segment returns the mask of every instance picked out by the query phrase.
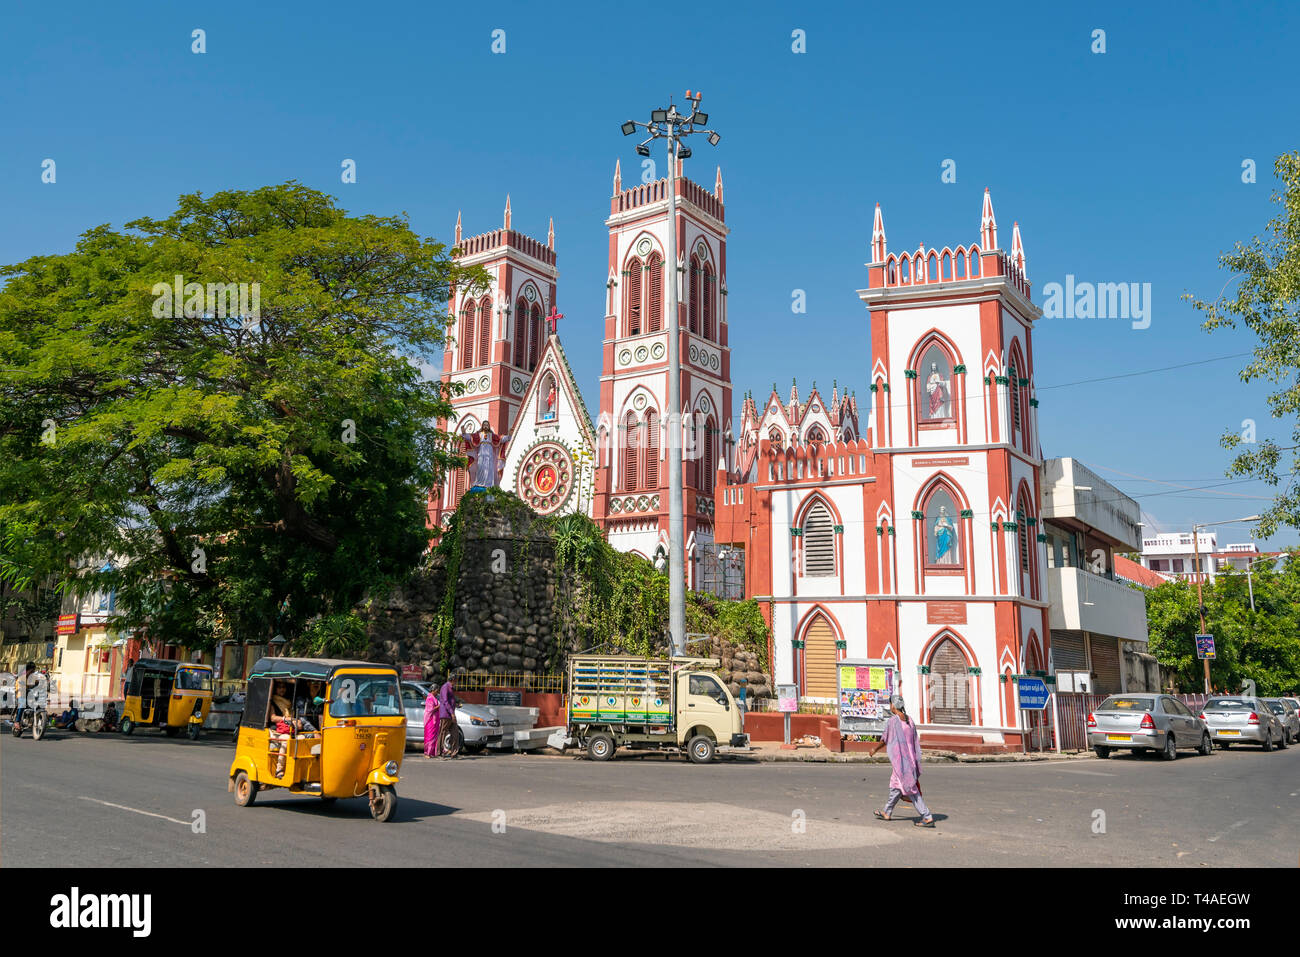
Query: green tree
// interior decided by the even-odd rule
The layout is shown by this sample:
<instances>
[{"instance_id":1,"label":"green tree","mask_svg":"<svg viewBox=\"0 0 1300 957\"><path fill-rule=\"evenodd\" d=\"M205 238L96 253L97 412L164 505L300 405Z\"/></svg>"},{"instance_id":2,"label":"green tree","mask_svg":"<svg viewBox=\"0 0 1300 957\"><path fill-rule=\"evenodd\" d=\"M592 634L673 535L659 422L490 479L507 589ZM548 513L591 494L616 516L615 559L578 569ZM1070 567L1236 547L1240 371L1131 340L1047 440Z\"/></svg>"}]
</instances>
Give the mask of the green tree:
<instances>
[{"instance_id":1,"label":"green tree","mask_svg":"<svg viewBox=\"0 0 1300 957\"><path fill-rule=\"evenodd\" d=\"M1260 538L1270 538L1280 526L1300 527L1300 491L1294 479L1300 467L1300 151L1282 154L1275 162L1275 173L1282 187L1271 196L1284 210L1267 224L1272 236L1252 238L1249 244L1237 243L1233 251L1221 255L1218 263L1240 277L1235 296L1205 302L1186 294L1207 317L1203 327L1209 331L1224 327L1235 327L1239 318L1258 338L1252 361L1240 374L1245 383L1263 378L1280 386L1267 397L1271 416L1289 423L1292 445L1282 445L1269 438L1258 441L1234 429L1222 436L1221 443L1227 449L1241 449L1244 443L1252 446L1239 452L1226 474L1260 478L1275 488L1285 478L1286 485L1263 515L1257 531Z\"/></svg>"},{"instance_id":2,"label":"green tree","mask_svg":"<svg viewBox=\"0 0 1300 957\"><path fill-rule=\"evenodd\" d=\"M445 387L425 380L417 362L431 361L446 337L446 303L454 283L482 284L485 274L458 266L441 243L417 236L403 217L351 216L323 193L292 183L253 190L184 195L171 216L89 229L69 254L38 256L0 269L7 281L0 293L0 575L19 586L95 555L93 564L71 584L80 591L117 588L122 626L145 626L166 640L201 646L221 635L262 638L276 630L293 637L309 619L348 612L370 587L405 575L428 544L422 495L455 460L447 435L434 426L452 413Z\"/></svg>"},{"instance_id":3,"label":"green tree","mask_svg":"<svg viewBox=\"0 0 1300 957\"><path fill-rule=\"evenodd\" d=\"M1214 584L1202 585L1207 630L1215 636L1216 656L1210 666L1212 687L1237 691L1245 679L1255 680L1260 695L1276 695L1300 690L1300 552L1293 551L1273 568L1266 563L1256 566L1249 581L1245 572L1229 568L1220 574ZM1200 691L1204 684L1203 662L1196 657L1194 637L1200 628L1195 586L1183 581L1168 582L1146 593L1150 652L1172 675L1181 691ZM1252 612L1250 594L1253 589L1255 607Z\"/></svg>"}]
</instances>

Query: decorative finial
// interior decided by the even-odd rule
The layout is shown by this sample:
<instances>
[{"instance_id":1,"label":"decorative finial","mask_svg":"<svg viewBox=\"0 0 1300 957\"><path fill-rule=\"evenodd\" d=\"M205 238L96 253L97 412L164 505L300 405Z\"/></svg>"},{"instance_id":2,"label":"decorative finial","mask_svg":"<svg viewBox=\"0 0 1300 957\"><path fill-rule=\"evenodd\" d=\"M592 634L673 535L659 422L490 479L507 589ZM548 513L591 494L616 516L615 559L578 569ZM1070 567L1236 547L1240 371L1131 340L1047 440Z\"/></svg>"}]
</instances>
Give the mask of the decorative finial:
<instances>
[{"instance_id":1,"label":"decorative finial","mask_svg":"<svg viewBox=\"0 0 1300 957\"><path fill-rule=\"evenodd\" d=\"M981 221L981 243L982 251L986 252L997 248L997 228L989 189L986 187L984 194Z\"/></svg>"},{"instance_id":2,"label":"decorative finial","mask_svg":"<svg viewBox=\"0 0 1300 957\"><path fill-rule=\"evenodd\" d=\"M1013 222L1013 231L1011 255L1013 261L1019 270L1022 276L1027 280L1026 258L1024 252L1021 236L1017 222Z\"/></svg>"},{"instance_id":3,"label":"decorative finial","mask_svg":"<svg viewBox=\"0 0 1300 957\"><path fill-rule=\"evenodd\" d=\"M511 229L511 203L509 194L508 193L504 214L504 228L508 230Z\"/></svg>"},{"instance_id":4,"label":"decorative finial","mask_svg":"<svg viewBox=\"0 0 1300 957\"><path fill-rule=\"evenodd\" d=\"M719 201L723 201L723 184L720 165L717 168L715 180L715 188L714 192L715 196Z\"/></svg>"},{"instance_id":5,"label":"decorative finial","mask_svg":"<svg viewBox=\"0 0 1300 957\"><path fill-rule=\"evenodd\" d=\"M877 263L884 262L886 255L886 237L880 204L876 203L873 222L872 241L871 247L872 251L872 262Z\"/></svg>"},{"instance_id":6,"label":"decorative finial","mask_svg":"<svg viewBox=\"0 0 1300 957\"><path fill-rule=\"evenodd\" d=\"M553 250L555 248L554 237L553 217L550 217L548 227L548 232L547 247Z\"/></svg>"},{"instance_id":7,"label":"decorative finial","mask_svg":"<svg viewBox=\"0 0 1300 957\"><path fill-rule=\"evenodd\" d=\"M458 213L455 228L455 244L459 246L462 240L462 222L461 211L458 210Z\"/></svg>"},{"instance_id":8,"label":"decorative finial","mask_svg":"<svg viewBox=\"0 0 1300 957\"><path fill-rule=\"evenodd\" d=\"M613 190L615 194L619 193L622 189L621 182L621 166L620 161L616 158L616 166L614 174L613 186Z\"/></svg>"}]
</instances>

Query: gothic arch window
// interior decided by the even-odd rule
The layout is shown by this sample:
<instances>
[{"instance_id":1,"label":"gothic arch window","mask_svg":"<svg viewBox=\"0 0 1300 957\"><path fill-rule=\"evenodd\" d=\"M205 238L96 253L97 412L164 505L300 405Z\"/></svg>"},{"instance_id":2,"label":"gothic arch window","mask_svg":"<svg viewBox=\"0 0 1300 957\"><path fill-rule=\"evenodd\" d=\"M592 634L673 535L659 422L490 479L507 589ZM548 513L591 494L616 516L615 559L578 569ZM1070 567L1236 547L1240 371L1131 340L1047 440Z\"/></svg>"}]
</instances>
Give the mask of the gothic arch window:
<instances>
[{"instance_id":1,"label":"gothic arch window","mask_svg":"<svg viewBox=\"0 0 1300 957\"><path fill-rule=\"evenodd\" d=\"M702 448L703 452L701 464L700 491L706 494L713 494L715 486L718 453L716 436L717 432L716 422L711 417L705 422L702 439Z\"/></svg>"},{"instance_id":2,"label":"gothic arch window","mask_svg":"<svg viewBox=\"0 0 1300 957\"><path fill-rule=\"evenodd\" d=\"M1026 486L1022 485L1018 494L1015 517L1016 521L1019 568L1021 575L1027 577L1027 586L1023 589L1025 594L1034 599L1039 598L1037 577L1035 573L1037 566L1036 537L1028 521L1032 516L1030 509L1030 499Z\"/></svg>"},{"instance_id":3,"label":"gothic arch window","mask_svg":"<svg viewBox=\"0 0 1300 957\"><path fill-rule=\"evenodd\" d=\"M807 577L833 577L836 573L836 554L834 532L834 521L830 511L823 501L817 500L805 511L803 519L803 565L802 574Z\"/></svg>"},{"instance_id":4,"label":"gothic arch window","mask_svg":"<svg viewBox=\"0 0 1300 957\"><path fill-rule=\"evenodd\" d=\"M701 307L702 265L698 257L692 253L690 260L688 298L688 329L693 334L698 334L700 330Z\"/></svg>"},{"instance_id":5,"label":"gothic arch window","mask_svg":"<svg viewBox=\"0 0 1300 957\"><path fill-rule=\"evenodd\" d=\"M836 632L829 619L818 610L803 631L804 648L803 653L804 664L801 677L802 693L809 697L834 699L838 692L836 669L839 658L836 642Z\"/></svg>"},{"instance_id":6,"label":"gothic arch window","mask_svg":"<svg viewBox=\"0 0 1300 957\"><path fill-rule=\"evenodd\" d=\"M806 434L805 439L805 443L826 443L827 439L824 430L818 425L813 425Z\"/></svg>"},{"instance_id":7,"label":"gothic arch window","mask_svg":"<svg viewBox=\"0 0 1300 957\"><path fill-rule=\"evenodd\" d=\"M475 318L476 306L472 300L466 303L462 318L460 334L461 360L461 369L468 369L474 367L475 335Z\"/></svg>"},{"instance_id":8,"label":"gothic arch window","mask_svg":"<svg viewBox=\"0 0 1300 957\"><path fill-rule=\"evenodd\" d=\"M939 482L926 496L921 510L925 541L924 565L928 569L963 569L965 565L964 531L956 496L950 488Z\"/></svg>"},{"instance_id":9,"label":"gothic arch window","mask_svg":"<svg viewBox=\"0 0 1300 957\"><path fill-rule=\"evenodd\" d=\"M647 332L655 332L663 330L663 282L663 259L657 251L649 256L646 267L647 279L647 288L645 314Z\"/></svg>"},{"instance_id":10,"label":"gothic arch window","mask_svg":"<svg viewBox=\"0 0 1300 957\"><path fill-rule=\"evenodd\" d=\"M640 461L640 426L635 412L629 411L624 421L624 440L623 485L624 491L637 491L639 487Z\"/></svg>"},{"instance_id":11,"label":"gothic arch window","mask_svg":"<svg viewBox=\"0 0 1300 957\"><path fill-rule=\"evenodd\" d=\"M629 336L639 335L642 331L643 287L643 263L639 257L634 256L626 263L625 277L624 312L626 325L625 334Z\"/></svg>"},{"instance_id":12,"label":"gothic arch window","mask_svg":"<svg viewBox=\"0 0 1300 957\"><path fill-rule=\"evenodd\" d=\"M1008 381L1008 388L1011 411L1011 420L1013 436L1019 436L1018 446L1027 447L1027 429L1024 423L1024 418L1026 413L1024 392L1027 388L1020 385L1020 379L1026 376L1027 367L1024 361L1017 341L1013 340L1009 354Z\"/></svg>"},{"instance_id":13,"label":"gothic arch window","mask_svg":"<svg viewBox=\"0 0 1300 957\"><path fill-rule=\"evenodd\" d=\"M530 326L529 349L527 371L531 372L536 368L539 358L543 341L543 326L542 309L540 303L534 302L531 309L530 320Z\"/></svg>"},{"instance_id":14,"label":"gothic arch window","mask_svg":"<svg viewBox=\"0 0 1300 957\"><path fill-rule=\"evenodd\" d=\"M526 366L528 307L526 300L521 296L516 303L514 315L513 363L521 368Z\"/></svg>"},{"instance_id":15,"label":"gothic arch window","mask_svg":"<svg viewBox=\"0 0 1300 957\"><path fill-rule=\"evenodd\" d=\"M769 432L769 441L779 447L784 447L784 440L782 431L776 427L772 427Z\"/></svg>"},{"instance_id":16,"label":"gothic arch window","mask_svg":"<svg viewBox=\"0 0 1300 957\"><path fill-rule=\"evenodd\" d=\"M485 365L491 362L492 316L492 297L485 296L480 302L479 309L479 335L477 353L478 365Z\"/></svg>"},{"instance_id":17,"label":"gothic arch window","mask_svg":"<svg viewBox=\"0 0 1300 957\"><path fill-rule=\"evenodd\" d=\"M716 277L711 265L706 263L704 267L702 290L702 336L711 341L716 341L717 335L715 318L716 306Z\"/></svg>"},{"instance_id":18,"label":"gothic arch window","mask_svg":"<svg viewBox=\"0 0 1300 957\"><path fill-rule=\"evenodd\" d=\"M915 398L918 421L922 423L949 424L956 421L956 404L953 390L954 368L955 364L952 353L937 338L923 344L919 352L920 357L915 382Z\"/></svg>"},{"instance_id":19,"label":"gothic arch window","mask_svg":"<svg viewBox=\"0 0 1300 957\"><path fill-rule=\"evenodd\" d=\"M556 379L552 373L547 372L540 383L537 406L537 422L553 422L557 420L558 416L559 397Z\"/></svg>"},{"instance_id":20,"label":"gothic arch window","mask_svg":"<svg viewBox=\"0 0 1300 957\"><path fill-rule=\"evenodd\" d=\"M644 488L649 491L653 491L659 487L660 426L657 412L653 408L646 413L645 425L646 433L645 449Z\"/></svg>"},{"instance_id":21,"label":"gothic arch window","mask_svg":"<svg viewBox=\"0 0 1300 957\"><path fill-rule=\"evenodd\" d=\"M956 641L946 636L935 648L930 658L930 689L934 703L930 715L930 723L943 724L968 725L973 723L969 689L969 664L965 655Z\"/></svg>"}]
</instances>

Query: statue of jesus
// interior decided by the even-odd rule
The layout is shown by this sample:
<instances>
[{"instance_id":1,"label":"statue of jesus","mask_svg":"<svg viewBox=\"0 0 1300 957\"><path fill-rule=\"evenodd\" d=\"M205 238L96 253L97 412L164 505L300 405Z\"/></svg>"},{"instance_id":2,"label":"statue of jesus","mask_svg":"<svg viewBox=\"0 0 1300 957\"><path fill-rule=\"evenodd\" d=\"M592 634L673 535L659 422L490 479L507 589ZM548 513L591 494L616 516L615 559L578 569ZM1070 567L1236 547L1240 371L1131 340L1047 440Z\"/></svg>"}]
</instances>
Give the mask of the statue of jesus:
<instances>
[{"instance_id":1,"label":"statue of jesus","mask_svg":"<svg viewBox=\"0 0 1300 957\"><path fill-rule=\"evenodd\" d=\"M472 436L467 435L464 440L464 453L468 460L469 482L471 491L488 489L497 486L504 467L504 447L510 437L494 435L488 423L484 422L480 432Z\"/></svg>"},{"instance_id":2,"label":"statue of jesus","mask_svg":"<svg viewBox=\"0 0 1300 957\"><path fill-rule=\"evenodd\" d=\"M949 408L951 398L947 379L940 375L936 362L932 362L930 371L926 384L926 391L928 395L928 419L947 418L951 415Z\"/></svg>"}]
</instances>

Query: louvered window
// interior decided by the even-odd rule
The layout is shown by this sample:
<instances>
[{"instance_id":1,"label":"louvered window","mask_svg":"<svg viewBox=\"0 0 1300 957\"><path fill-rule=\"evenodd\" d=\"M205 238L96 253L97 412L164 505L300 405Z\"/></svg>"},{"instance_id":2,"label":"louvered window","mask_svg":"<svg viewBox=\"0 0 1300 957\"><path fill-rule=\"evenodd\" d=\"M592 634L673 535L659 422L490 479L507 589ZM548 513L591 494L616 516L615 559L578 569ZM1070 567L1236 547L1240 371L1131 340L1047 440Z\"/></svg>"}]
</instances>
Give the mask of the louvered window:
<instances>
[{"instance_id":1,"label":"louvered window","mask_svg":"<svg viewBox=\"0 0 1300 957\"><path fill-rule=\"evenodd\" d=\"M648 293L647 298L648 302L646 331L651 332L661 331L664 327L663 322L663 260L657 252L650 256L647 269Z\"/></svg>"},{"instance_id":2,"label":"louvered window","mask_svg":"<svg viewBox=\"0 0 1300 957\"><path fill-rule=\"evenodd\" d=\"M541 350L542 338L542 312L540 304L534 302L531 313L529 350L527 370L531 372L536 368Z\"/></svg>"},{"instance_id":3,"label":"louvered window","mask_svg":"<svg viewBox=\"0 0 1300 957\"><path fill-rule=\"evenodd\" d=\"M696 257L692 255L690 263L688 309L688 317L689 331L694 334L699 334L700 308L700 263Z\"/></svg>"},{"instance_id":4,"label":"louvered window","mask_svg":"<svg viewBox=\"0 0 1300 957\"><path fill-rule=\"evenodd\" d=\"M653 491L659 487L659 468L660 430L658 417L656 412L652 410L646 414L645 485L646 491Z\"/></svg>"},{"instance_id":5,"label":"louvered window","mask_svg":"<svg viewBox=\"0 0 1300 957\"><path fill-rule=\"evenodd\" d=\"M628 262L628 274L626 278L625 309L626 313L627 335L632 336L639 335L641 331L643 268L641 260L635 257Z\"/></svg>"},{"instance_id":6,"label":"louvered window","mask_svg":"<svg viewBox=\"0 0 1300 957\"><path fill-rule=\"evenodd\" d=\"M832 516L823 504L817 503L808 511L803 528L804 562L804 575L810 577L826 577L835 575L835 549Z\"/></svg>"},{"instance_id":7,"label":"louvered window","mask_svg":"<svg viewBox=\"0 0 1300 957\"><path fill-rule=\"evenodd\" d=\"M639 435L640 429L634 413L629 413L625 421L624 440L624 491L636 491L638 487L639 455Z\"/></svg>"},{"instance_id":8,"label":"louvered window","mask_svg":"<svg viewBox=\"0 0 1300 957\"><path fill-rule=\"evenodd\" d=\"M471 302L466 305L461 326L460 344L462 361L461 368L468 369L474 367L475 333L475 304Z\"/></svg>"},{"instance_id":9,"label":"louvered window","mask_svg":"<svg viewBox=\"0 0 1300 957\"><path fill-rule=\"evenodd\" d=\"M711 341L715 341L717 333L715 327L716 278L711 267L705 265L702 288L702 300L703 336Z\"/></svg>"},{"instance_id":10,"label":"louvered window","mask_svg":"<svg viewBox=\"0 0 1300 957\"><path fill-rule=\"evenodd\" d=\"M837 683L836 668L838 657L833 629L827 620L819 615L805 632L805 673L804 692L808 697L833 699L837 693Z\"/></svg>"},{"instance_id":11,"label":"louvered window","mask_svg":"<svg viewBox=\"0 0 1300 957\"><path fill-rule=\"evenodd\" d=\"M524 367L526 363L526 353L528 310L527 302L522 297L517 301L514 316L514 365Z\"/></svg>"},{"instance_id":12,"label":"louvered window","mask_svg":"<svg viewBox=\"0 0 1300 957\"><path fill-rule=\"evenodd\" d=\"M701 490L707 494L712 494L715 486L717 458L713 423L711 419L705 426L703 442L703 455L701 485Z\"/></svg>"},{"instance_id":13,"label":"louvered window","mask_svg":"<svg viewBox=\"0 0 1300 957\"><path fill-rule=\"evenodd\" d=\"M1021 430L1021 422L1020 389L1018 385L1017 372L1013 366L1010 370L1010 394L1012 410L1013 429L1017 432Z\"/></svg>"},{"instance_id":14,"label":"louvered window","mask_svg":"<svg viewBox=\"0 0 1300 957\"><path fill-rule=\"evenodd\" d=\"M477 358L479 365L488 365L491 361L492 313L492 301L489 296L480 301L479 316L479 332Z\"/></svg>"}]
</instances>

